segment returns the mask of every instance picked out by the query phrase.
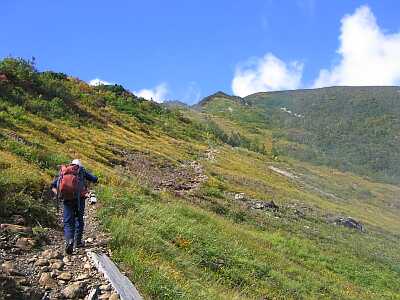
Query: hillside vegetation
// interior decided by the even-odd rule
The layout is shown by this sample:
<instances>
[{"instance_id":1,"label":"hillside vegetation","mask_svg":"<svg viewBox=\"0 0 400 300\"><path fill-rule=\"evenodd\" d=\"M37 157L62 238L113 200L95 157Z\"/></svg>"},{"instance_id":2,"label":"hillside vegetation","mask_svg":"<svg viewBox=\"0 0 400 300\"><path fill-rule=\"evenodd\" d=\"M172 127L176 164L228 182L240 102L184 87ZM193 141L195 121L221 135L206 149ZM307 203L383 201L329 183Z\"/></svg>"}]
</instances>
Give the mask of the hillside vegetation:
<instances>
[{"instance_id":1,"label":"hillside vegetation","mask_svg":"<svg viewBox=\"0 0 400 300\"><path fill-rule=\"evenodd\" d=\"M200 105L204 110L233 120L242 126L251 127L253 131L257 128L271 130L274 141L274 151L278 154L288 156L318 164L327 165L345 171L350 171L388 182L398 183L400 179L400 155L398 150L400 146L400 87L334 87L311 90L303 90L252 94L240 100L236 97L222 96L217 94Z\"/></svg>"},{"instance_id":2,"label":"hillside vegetation","mask_svg":"<svg viewBox=\"0 0 400 300\"><path fill-rule=\"evenodd\" d=\"M243 100L219 94L200 104L202 111L174 105L169 108L137 97L118 85L93 87L80 80L61 73L36 71L34 63L20 59L6 58L0 62L0 219L7 220L15 214L23 214L35 226L53 226L55 222L55 209L47 188L59 165L77 157L81 159L89 170L99 175L101 184L96 187L100 204L99 220L112 237L113 258L125 269L141 293L149 299L400 299L400 218L400 187L357 175L365 173L392 179L399 174L391 159L386 177L382 176L384 169L362 168L363 156L353 160L355 146L347 138L363 132L360 128L344 131L347 149L332 138L333 145L323 149L322 130L307 127L313 116L317 125L325 118L318 112L324 110L328 119L335 120L334 116L327 116L334 106L326 108L315 99L314 104L302 110L291 102L293 97L269 99L273 94L254 95ZM400 142L394 132L397 121L388 116L383 125L377 121L376 131L388 126L386 139L379 138L357 147L368 153L376 153L368 148L374 142L382 141L383 152ZM364 231L338 226L332 221L340 216L350 216L364 224ZM310 121L297 123L281 110L282 105ZM296 128L309 139L295 140L289 133ZM315 157L304 156L298 149L315 153ZM336 119L351 120L351 116L341 116L337 110ZM331 168L334 161L339 161L337 168ZM313 114L310 107L320 107ZM332 161L327 158L337 153ZM371 124L366 135L373 130ZM333 124L332 132L338 134ZM343 106L346 101L338 98Z\"/></svg>"}]
</instances>

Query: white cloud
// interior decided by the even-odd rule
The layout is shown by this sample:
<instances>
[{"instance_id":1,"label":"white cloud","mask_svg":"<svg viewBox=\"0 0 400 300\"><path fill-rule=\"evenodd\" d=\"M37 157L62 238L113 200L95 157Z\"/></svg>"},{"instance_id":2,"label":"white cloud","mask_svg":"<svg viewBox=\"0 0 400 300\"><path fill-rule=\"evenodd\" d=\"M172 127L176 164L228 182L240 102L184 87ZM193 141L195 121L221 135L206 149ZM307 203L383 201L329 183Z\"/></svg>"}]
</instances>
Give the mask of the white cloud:
<instances>
[{"instance_id":1,"label":"white cloud","mask_svg":"<svg viewBox=\"0 0 400 300\"><path fill-rule=\"evenodd\" d=\"M100 78L96 78L94 79L93 79L89 81L89 85L94 86L105 85L109 85L113 84L104 80L98 79Z\"/></svg>"},{"instance_id":2,"label":"white cloud","mask_svg":"<svg viewBox=\"0 0 400 300\"><path fill-rule=\"evenodd\" d=\"M264 57L254 59L244 67L238 66L236 70L235 75L232 81L232 90L234 94L243 97L253 93L273 90L294 89L299 88L301 81L303 68L303 64L296 61L286 63L275 56L271 53L267 53Z\"/></svg>"},{"instance_id":3,"label":"white cloud","mask_svg":"<svg viewBox=\"0 0 400 300\"><path fill-rule=\"evenodd\" d=\"M133 93L139 97L146 98L144 99L152 100L156 102L161 103L165 100L166 96L168 93L168 88L166 83L162 83L151 89L142 89L138 91Z\"/></svg>"},{"instance_id":4,"label":"white cloud","mask_svg":"<svg viewBox=\"0 0 400 300\"><path fill-rule=\"evenodd\" d=\"M400 32L392 34L388 34L377 25L376 19L372 12L368 6L361 6L351 15L345 15L341 21L340 47L337 52L340 56L340 61L329 70L325 69L321 70L318 77L314 83L314 87L319 87L337 85L350 85L354 86L363 85L396 85L400 84Z\"/></svg>"}]
</instances>

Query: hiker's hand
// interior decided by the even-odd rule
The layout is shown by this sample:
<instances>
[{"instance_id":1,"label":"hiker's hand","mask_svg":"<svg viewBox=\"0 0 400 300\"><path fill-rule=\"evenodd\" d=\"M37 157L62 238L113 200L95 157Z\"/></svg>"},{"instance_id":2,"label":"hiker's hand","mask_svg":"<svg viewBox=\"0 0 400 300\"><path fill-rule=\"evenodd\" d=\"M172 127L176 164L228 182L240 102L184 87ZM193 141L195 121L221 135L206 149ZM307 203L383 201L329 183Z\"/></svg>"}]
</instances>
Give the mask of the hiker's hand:
<instances>
[{"instance_id":1,"label":"hiker's hand","mask_svg":"<svg viewBox=\"0 0 400 300\"><path fill-rule=\"evenodd\" d=\"M57 194L57 189L53 187L52 190L52 191L56 196Z\"/></svg>"}]
</instances>

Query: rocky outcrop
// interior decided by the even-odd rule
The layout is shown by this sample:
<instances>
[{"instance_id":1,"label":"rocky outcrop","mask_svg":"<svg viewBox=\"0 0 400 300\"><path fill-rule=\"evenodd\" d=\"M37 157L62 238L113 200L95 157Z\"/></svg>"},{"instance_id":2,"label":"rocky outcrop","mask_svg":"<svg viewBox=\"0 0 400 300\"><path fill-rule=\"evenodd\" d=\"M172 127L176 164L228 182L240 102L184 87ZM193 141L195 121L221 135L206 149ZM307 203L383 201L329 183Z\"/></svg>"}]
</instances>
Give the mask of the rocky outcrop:
<instances>
[{"instance_id":1,"label":"rocky outcrop","mask_svg":"<svg viewBox=\"0 0 400 300\"><path fill-rule=\"evenodd\" d=\"M364 232L365 230L365 229L364 225L354 219L350 217L337 217L334 221L335 224L338 225L353 229L355 229L361 232Z\"/></svg>"},{"instance_id":2,"label":"rocky outcrop","mask_svg":"<svg viewBox=\"0 0 400 300\"><path fill-rule=\"evenodd\" d=\"M250 204L250 208L253 209L258 209L263 210L267 209L268 210L272 210L274 211L279 209L279 206L275 204L276 203L272 200L273 201L251 201Z\"/></svg>"},{"instance_id":3,"label":"rocky outcrop","mask_svg":"<svg viewBox=\"0 0 400 300\"><path fill-rule=\"evenodd\" d=\"M275 211L279 210L279 207L273 200L269 201L265 201L252 199L248 197L245 193L238 193L234 194L234 200L244 204L250 209L255 210L266 210Z\"/></svg>"}]
</instances>

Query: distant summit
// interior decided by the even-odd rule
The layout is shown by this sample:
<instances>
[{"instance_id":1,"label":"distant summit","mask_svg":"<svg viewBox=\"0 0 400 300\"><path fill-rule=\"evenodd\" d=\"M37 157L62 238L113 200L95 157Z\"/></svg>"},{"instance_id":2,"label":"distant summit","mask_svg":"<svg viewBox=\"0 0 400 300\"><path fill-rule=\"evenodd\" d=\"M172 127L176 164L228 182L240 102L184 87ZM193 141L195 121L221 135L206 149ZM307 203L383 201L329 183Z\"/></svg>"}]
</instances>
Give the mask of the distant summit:
<instances>
[{"instance_id":1,"label":"distant summit","mask_svg":"<svg viewBox=\"0 0 400 300\"><path fill-rule=\"evenodd\" d=\"M181 107L185 108L189 107L189 105L181 101L177 100L168 100L170 101L166 101L162 103L162 105L167 107L170 108L177 108Z\"/></svg>"},{"instance_id":2,"label":"distant summit","mask_svg":"<svg viewBox=\"0 0 400 300\"><path fill-rule=\"evenodd\" d=\"M242 98L238 96L235 96L229 95L221 91L219 91L215 93L202 99L199 103L194 106L195 108L199 108L203 107L209 103L211 101L218 98L221 99L221 98L226 99L232 101L238 102L241 104L247 104L247 102Z\"/></svg>"}]
</instances>

